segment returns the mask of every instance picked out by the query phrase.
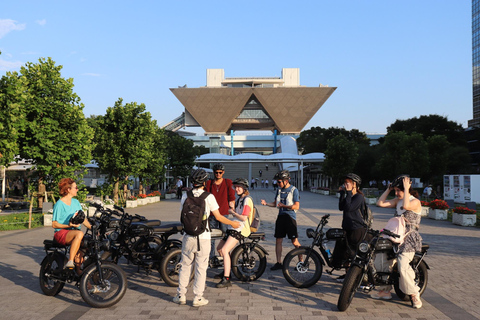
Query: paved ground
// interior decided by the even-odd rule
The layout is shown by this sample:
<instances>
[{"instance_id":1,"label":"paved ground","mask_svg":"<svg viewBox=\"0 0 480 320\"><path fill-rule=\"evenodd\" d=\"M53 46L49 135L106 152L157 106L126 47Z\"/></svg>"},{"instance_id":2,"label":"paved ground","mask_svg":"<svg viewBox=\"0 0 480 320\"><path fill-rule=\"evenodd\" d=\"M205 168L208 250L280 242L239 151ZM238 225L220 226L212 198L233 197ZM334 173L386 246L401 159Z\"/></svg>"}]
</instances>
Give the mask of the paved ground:
<instances>
[{"instance_id":1,"label":"paved ground","mask_svg":"<svg viewBox=\"0 0 480 320\"><path fill-rule=\"evenodd\" d=\"M205 297L210 300L210 304L200 308L192 307L192 293L187 294L187 306L180 306L171 302L176 289L166 285L161 281L157 272L147 276L130 265L122 264L129 280L127 293L117 306L106 309L91 309L82 299L75 286L68 284L57 297L49 297L42 294L38 282L39 264L44 256L42 241L53 237L53 230L47 227L24 231L0 232L0 319L181 319L237 319L241 320L300 319L394 319L401 318L424 319L480 319L480 307L478 301L480 241L480 229L455 226L448 222L422 219L421 232L424 239L431 247L426 259L430 267L428 287L423 297L423 308L419 310L412 309L409 303L398 300L395 296L392 301L376 301L361 293L357 293L349 309L345 312L337 312L336 305L341 286L334 279L338 272L331 276L324 273L317 284L307 289L297 289L288 284L280 271L270 271L269 267L275 262L273 230L276 209L259 206L262 219L261 229L267 233L267 239L261 244L269 251L267 272L258 280L251 283L241 283L236 281L232 287L224 289L214 288L217 281L211 278L219 270L210 270ZM332 215L329 226L340 227L342 214L337 210L337 197L301 192L301 209L298 215L300 242L308 246L304 229L316 225L323 214L328 213ZM128 211L164 221L178 221L179 211L179 200L167 200ZM375 218L374 227L381 228L393 213L392 209L382 209L372 206ZM262 198L273 201L273 190L258 189L251 193L257 205ZM285 239L284 254L293 248Z\"/></svg>"}]
</instances>

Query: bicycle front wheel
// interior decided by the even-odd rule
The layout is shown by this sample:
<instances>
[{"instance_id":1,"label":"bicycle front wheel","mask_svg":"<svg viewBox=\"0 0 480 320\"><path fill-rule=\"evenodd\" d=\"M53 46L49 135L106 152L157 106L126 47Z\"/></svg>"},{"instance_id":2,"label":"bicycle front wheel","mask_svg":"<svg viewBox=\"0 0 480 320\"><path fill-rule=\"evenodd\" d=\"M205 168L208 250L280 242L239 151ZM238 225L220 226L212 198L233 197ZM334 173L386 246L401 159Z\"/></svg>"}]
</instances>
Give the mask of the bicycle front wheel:
<instances>
[{"instance_id":1,"label":"bicycle front wheel","mask_svg":"<svg viewBox=\"0 0 480 320\"><path fill-rule=\"evenodd\" d=\"M308 248L296 248L289 252L285 257L283 261L283 274L286 280L295 287L300 288L307 288L312 286L317 283L321 276L323 271L323 265L320 256L315 250Z\"/></svg>"}]
</instances>

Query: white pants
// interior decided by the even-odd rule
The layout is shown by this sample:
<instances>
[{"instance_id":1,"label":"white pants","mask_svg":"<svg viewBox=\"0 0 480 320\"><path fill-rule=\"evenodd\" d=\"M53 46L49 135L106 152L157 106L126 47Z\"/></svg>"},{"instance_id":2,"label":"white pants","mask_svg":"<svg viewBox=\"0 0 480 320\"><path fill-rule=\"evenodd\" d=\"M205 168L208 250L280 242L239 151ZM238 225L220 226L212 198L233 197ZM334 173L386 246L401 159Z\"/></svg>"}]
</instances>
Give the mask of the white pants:
<instances>
[{"instance_id":1,"label":"white pants","mask_svg":"<svg viewBox=\"0 0 480 320\"><path fill-rule=\"evenodd\" d=\"M197 238L185 235L183 239L182 246L181 267L179 273L179 286L177 290L177 293L182 296L186 296L188 286L192 269L193 263L195 263L195 271L193 288L193 292L196 298L202 297L205 289L206 280L206 276L208 265L209 256L211 248L211 243L210 239L204 240L199 240L200 244L200 251L198 251L198 245Z\"/></svg>"},{"instance_id":2,"label":"white pants","mask_svg":"<svg viewBox=\"0 0 480 320\"><path fill-rule=\"evenodd\" d=\"M398 255L397 259L387 260L387 254L383 253L377 254L375 258L375 267L377 271L384 272L390 272L392 267L396 260L397 261L399 273L400 274L399 283L400 290L407 295L415 295L419 293L419 287L415 283L415 272L409 263L413 260L415 253L413 252L403 252ZM378 290L391 291L392 287L390 284L385 286L377 286Z\"/></svg>"}]
</instances>

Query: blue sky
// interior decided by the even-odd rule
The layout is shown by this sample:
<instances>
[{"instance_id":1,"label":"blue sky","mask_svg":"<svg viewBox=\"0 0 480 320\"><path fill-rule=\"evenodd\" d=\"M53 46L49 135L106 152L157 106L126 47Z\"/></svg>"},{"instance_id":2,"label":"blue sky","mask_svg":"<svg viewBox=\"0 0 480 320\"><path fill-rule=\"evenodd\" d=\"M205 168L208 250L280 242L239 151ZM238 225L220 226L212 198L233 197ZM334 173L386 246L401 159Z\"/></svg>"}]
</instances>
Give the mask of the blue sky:
<instances>
[{"instance_id":1,"label":"blue sky","mask_svg":"<svg viewBox=\"0 0 480 320\"><path fill-rule=\"evenodd\" d=\"M414 0L392 1L383 0L237 1L22 1L0 2L0 75L16 70L27 62L37 62L40 57L50 57L58 64L63 66L62 77L74 79L75 91L85 105L84 115L101 114L120 97L125 101L143 103L161 127L178 116L185 110L169 89L186 84L190 87L206 86L206 68L223 68L227 77L251 77L280 76L282 68L300 68L300 84L316 87L320 84L339 87L304 129L314 126L354 128L369 133L385 133L387 127L397 119L404 119L427 114L439 114L465 126L472 117L471 52L471 0Z\"/></svg>"}]
</instances>

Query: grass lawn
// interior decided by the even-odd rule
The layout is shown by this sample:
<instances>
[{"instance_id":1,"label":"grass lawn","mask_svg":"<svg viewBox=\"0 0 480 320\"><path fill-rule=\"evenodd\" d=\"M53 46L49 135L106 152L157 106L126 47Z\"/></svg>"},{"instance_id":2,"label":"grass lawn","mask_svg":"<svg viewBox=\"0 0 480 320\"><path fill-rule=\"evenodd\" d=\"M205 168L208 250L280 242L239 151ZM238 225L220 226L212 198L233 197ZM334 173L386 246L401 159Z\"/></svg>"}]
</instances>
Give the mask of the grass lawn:
<instances>
[{"instance_id":1,"label":"grass lawn","mask_svg":"<svg viewBox=\"0 0 480 320\"><path fill-rule=\"evenodd\" d=\"M14 213L7 215L0 215L0 231L28 229L28 225L29 213ZM43 227L43 213L32 213L32 219L31 226L32 228L39 227Z\"/></svg>"}]
</instances>

